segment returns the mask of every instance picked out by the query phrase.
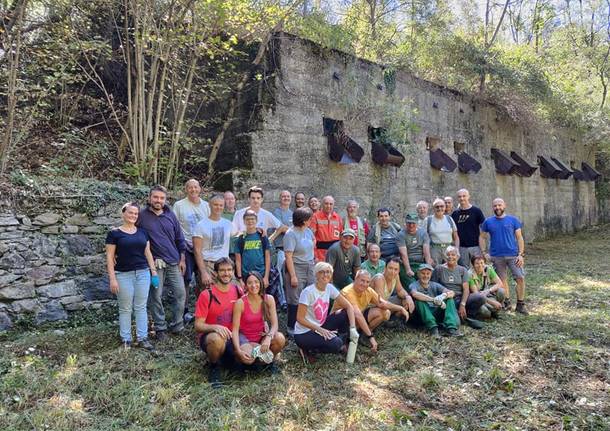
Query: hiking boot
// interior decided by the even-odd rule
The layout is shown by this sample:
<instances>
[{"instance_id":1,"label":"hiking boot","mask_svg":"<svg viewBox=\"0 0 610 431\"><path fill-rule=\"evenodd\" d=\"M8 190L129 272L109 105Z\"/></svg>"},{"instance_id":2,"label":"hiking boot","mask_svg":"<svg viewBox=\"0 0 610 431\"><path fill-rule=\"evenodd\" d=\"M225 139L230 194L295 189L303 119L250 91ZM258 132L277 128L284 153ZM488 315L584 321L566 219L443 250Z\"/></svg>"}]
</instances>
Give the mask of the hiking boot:
<instances>
[{"instance_id":1,"label":"hiking boot","mask_svg":"<svg viewBox=\"0 0 610 431\"><path fill-rule=\"evenodd\" d=\"M171 328L170 333L175 336L179 336L185 333L185 328L183 327L178 328L180 329L172 329Z\"/></svg>"},{"instance_id":2,"label":"hiking boot","mask_svg":"<svg viewBox=\"0 0 610 431\"><path fill-rule=\"evenodd\" d=\"M393 314L392 314L389 320L384 323L384 326L387 328L391 329L396 328L398 327L400 323L400 317Z\"/></svg>"},{"instance_id":3,"label":"hiking boot","mask_svg":"<svg viewBox=\"0 0 610 431\"><path fill-rule=\"evenodd\" d=\"M167 339L167 334L165 330L160 330L155 332L155 340L156 338L157 342L162 342Z\"/></svg>"},{"instance_id":4,"label":"hiking boot","mask_svg":"<svg viewBox=\"0 0 610 431\"><path fill-rule=\"evenodd\" d=\"M511 302L510 298L506 298L504 301L503 306L504 310L509 311L511 310Z\"/></svg>"},{"instance_id":5,"label":"hiking boot","mask_svg":"<svg viewBox=\"0 0 610 431\"><path fill-rule=\"evenodd\" d=\"M358 339L358 344L368 348L370 349L372 346L369 337L368 337L363 334L362 333Z\"/></svg>"},{"instance_id":6,"label":"hiking boot","mask_svg":"<svg viewBox=\"0 0 610 431\"><path fill-rule=\"evenodd\" d=\"M515 310L515 312L522 314L526 316L530 314L529 313L527 310L523 301L518 301Z\"/></svg>"},{"instance_id":7,"label":"hiking boot","mask_svg":"<svg viewBox=\"0 0 610 431\"><path fill-rule=\"evenodd\" d=\"M475 329L479 330L483 328L484 326L483 322L480 321L472 318L467 317L465 320L465 323L472 328Z\"/></svg>"},{"instance_id":8,"label":"hiking boot","mask_svg":"<svg viewBox=\"0 0 610 431\"><path fill-rule=\"evenodd\" d=\"M451 328L446 331L447 336L454 337L461 337L464 335L456 329Z\"/></svg>"},{"instance_id":9,"label":"hiking boot","mask_svg":"<svg viewBox=\"0 0 610 431\"><path fill-rule=\"evenodd\" d=\"M487 304L483 304L485 305L481 306L476 317L482 319L488 319L492 318L493 314L493 307Z\"/></svg>"},{"instance_id":10,"label":"hiking boot","mask_svg":"<svg viewBox=\"0 0 610 431\"><path fill-rule=\"evenodd\" d=\"M208 380L211 385L213 389L218 389L222 387L221 375L220 368L218 365L211 365L208 376Z\"/></svg>"},{"instance_id":11,"label":"hiking boot","mask_svg":"<svg viewBox=\"0 0 610 431\"><path fill-rule=\"evenodd\" d=\"M153 344L146 338L139 341L138 342L136 346L136 347L144 349L144 350L151 351L151 352L155 350Z\"/></svg>"},{"instance_id":12,"label":"hiking boot","mask_svg":"<svg viewBox=\"0 0 610 431\"><path fill-rule=\"evenodd\" d=\"M123 340L121 344L121 346L122 350L126 350L124 351L130 350L132 344L131 341L125 340Z\"/></svg>"},{"instance_id":13,"label":"hiking boot","mask_svg":"<svg viewBox=\"0 0 610 431\"><path fill-rule=\"evenodd\" d=\"M440 335L438 327L433 327L428 330L430 336L434 338L440 338Z\"/></svg>"},{"instance_id":14,"label":"hiking boot","mask_svg":"<svg viewBox=\"0 0 610 431\"><path fill-rule=\"evenodd\" d=\"M277 365L276 362L272 362L268 367L269 372L273 375L281 374L280 373L281 371Z\"/></svg>"}]
</instances>

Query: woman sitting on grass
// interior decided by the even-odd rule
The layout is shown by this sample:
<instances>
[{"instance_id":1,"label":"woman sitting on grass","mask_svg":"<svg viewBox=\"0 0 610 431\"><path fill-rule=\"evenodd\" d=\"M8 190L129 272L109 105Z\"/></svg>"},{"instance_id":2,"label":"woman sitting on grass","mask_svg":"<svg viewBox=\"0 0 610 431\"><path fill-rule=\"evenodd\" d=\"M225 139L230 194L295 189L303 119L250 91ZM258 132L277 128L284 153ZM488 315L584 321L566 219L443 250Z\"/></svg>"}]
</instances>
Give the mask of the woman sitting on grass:
<instances>
[{"instance_id":1,"label":"woman sitting on grass","mask_svg":"<svg viewBox=\"0 0 610 431\"><path fill-rule=\"evenodd\" d=\"M159 282L153 257L150 250L149 237L145 230L135 226L139 213L138 203L132 202L124 205L121 210L123 221L122 225L109 231L106 238L106 259L110 291L118 297L120 335L124 349L131 347L132 339L131 323L133 310L135 315L137 346L149 350L154 349L148 338L147 302L150 286L158 287Z\"/></svg>"},{"instance_id":2,"label":"woman sitting on grass","mask_svg":"<svg viewBox=\"0 0 610 431\"><path fill-rule=\"evenodd\" d=\"M505 298L505 292L502 281L491 265L487 265L483 256L476 255L471 258L472 267L469 271L470 278L469 283L470 292L479 292L486 297L486 302L479 310L479 317L486 318L497 317L499 312L502 308L502 304Z\"/></svg>"},{"instance_id":3,"label":"woman sitting on grass","mask_svg":"<svg viewBox=\"0 0 610 431\"><path fill-rule=\"evenodd\" d=\"M244 280L246 295L236 301L233 309L232 340L236 357L239 362L246 365L252 365L257 359L264 363L271 364L271 370L274 374L277 370L274 360L285 346L285 339L282 333L278 331L278 321L274 298L270 295L265 294L263 278L258 272L250 272Z\"/></svg>"},{"instance_id":4,"label":"woman sitting on grass","mask_svg":"<svg viewBox=\"0 0 610 431\"><path fill-rule=\"evenodd\" d=\"M297 321L295 325L294 338L304 361L313 361L312 352L329 353L341 353L345 351L345 346L343 340L339 335L349 333L350 339L358 340L358 334L355 324L354 311L350 302L329 282L332 280L333 268L328 262L318 262L314 268L315 284L308 286L301 292L297 312ZM334 300L340 309L332 314L328 314L331 300Z\"/></svg>"}]
</instances>

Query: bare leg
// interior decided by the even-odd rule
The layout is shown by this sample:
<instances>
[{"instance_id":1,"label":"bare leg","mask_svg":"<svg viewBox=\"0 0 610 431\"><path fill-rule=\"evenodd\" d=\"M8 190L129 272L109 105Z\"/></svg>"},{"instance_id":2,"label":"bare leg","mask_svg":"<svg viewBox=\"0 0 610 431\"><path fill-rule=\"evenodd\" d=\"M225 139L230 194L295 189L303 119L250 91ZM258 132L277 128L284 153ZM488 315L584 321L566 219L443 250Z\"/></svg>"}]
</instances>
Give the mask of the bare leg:
<instances>
[{"instance_id":1,"label":"bare leg","mask_svg":"<svg viewBox=\"0 0 610 431\"><path fill-rule=\"evenodd\" d=\"M206 350L209 360L212 364L216 364L220 359L224 353L226 344L225 340L219 334L215 333L211 333L206 336Z\"/></svg>"},{"instance_id":2,"label":"bare leg","mask_svg":"<svg viewBox=\"0 0 610 431\"><path fill-rule=\"evenodd\" d=\"M383 310L379 308L375 307L369 311L368 316L368 325L371 330L372 331L382 323L389 320L391 314L389 310Z\"/></svg>"},{"instance_id":3,"label":"bare leg","mask_svg":"<svg viewBox=\"0 0 610 431\"><path fill-rule=\"evenodd\" d=\"M281 332L277 332L273 338L270 345L270 350L274 353L274 357L278 357L276 356L282 351L285 346L286 341L284 336Z\"/></svg>"},{"instance_id":4,"label":"bare leg","mask_svg":"<svg viewBox=\"0 0 610 431\"><path fill-rule=\"evenodd\" d=\"M520 278L516 280L516 288L517 300L522 302L525 298L525 282L524 278Z\"/></svg>"}]
</instances>

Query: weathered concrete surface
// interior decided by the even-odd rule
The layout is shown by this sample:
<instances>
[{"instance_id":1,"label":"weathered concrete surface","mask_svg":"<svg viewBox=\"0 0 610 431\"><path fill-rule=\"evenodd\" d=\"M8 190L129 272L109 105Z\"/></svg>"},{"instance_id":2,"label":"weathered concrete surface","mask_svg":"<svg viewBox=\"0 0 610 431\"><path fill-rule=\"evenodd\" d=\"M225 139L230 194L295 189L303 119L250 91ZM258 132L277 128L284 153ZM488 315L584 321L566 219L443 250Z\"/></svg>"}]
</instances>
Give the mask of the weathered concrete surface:
<instances>
[{"instance_id":1,"label":"weathered concrete surface","mask_svg":"<svg viewBox=\"0 0 610 431\"><path fill-rule=\"evenodd\" d=\"M396 73L395 98L409 100L418 113L412 118L418 128L409 136L412 145L402 168L380 167L372 162L367 128L383 126L381 112L366 108L360 112L346 104L344 95L352 91L362 96L362 106L374 106L378 99L389 100L381 66L336 51L326 50L308 41L284 34L275 39L273 53L269 60L270 74L276 78L267 80L260 91L268 93L262 100L272 98L273 102L262 105L262 121L243 141L251 144L252 169L246 171L232 170L233 185L243 201L248 187L256 183L266 190L266 208L275 206L280 190L303 191L308 195L334 194L339 208L343 209L348 199L356 198L360 203L362 212L372 215L378 206L390 206L402 220L403 213L414 210L417 200L455 194L458 189L464 187L470 189L473 203L490 215L492 199L499 195L507 201L508 211L522 218L527 241L558 232L568 232L598 222L594 183L573 180L544 179L537 170L531 178L496 174L490 148L518 152L531 163L536 164L538 155L556 157L568 164L573 161L578 168L583 160L594 166L594 150L579 143L579 137L565 130L538 130L517 124L495 106L401 72ZM326 139L323 135L322 117L344 120L348 135L364 148L365 156L358 165L341 165L329 160ZM426 137L440 138L440 147L455 160L454 142L464 143L466 151L483 165L479 174L445 173L431 168L426 143ZM335 72L341 80L332 79Z\"/></svg>"}]
</instances>

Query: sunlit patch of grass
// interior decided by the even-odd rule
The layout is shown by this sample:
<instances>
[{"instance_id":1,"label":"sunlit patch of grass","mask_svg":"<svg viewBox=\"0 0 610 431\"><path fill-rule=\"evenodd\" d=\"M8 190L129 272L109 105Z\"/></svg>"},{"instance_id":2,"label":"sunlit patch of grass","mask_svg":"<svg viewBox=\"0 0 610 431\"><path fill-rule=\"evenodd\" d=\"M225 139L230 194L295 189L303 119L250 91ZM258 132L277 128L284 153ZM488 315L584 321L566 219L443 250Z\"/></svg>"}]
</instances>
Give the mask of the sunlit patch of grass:
<instances>
[{"instance_id":1,"label":"sunlit patch of grass","mask_svg":"<svg viewBox=\"0 0 610 431\"><path fill-rule=\"evenodd\" d=\"M527 302L532 314L528 318L506 312L501 320L488 322L480 332L464 327L465 338L433 340L422 331L397 332L383 326L375 333L381 347L377 355L359 347L356 363L348 366L342 357L323 355L314 365L302 365L294 348L286 350L281 374L272 377L267 374L228 378L222 390L212 390L208 384L204 356L194 348L192 328L183 337L172 337L160 347L158 358L136 348L126 352L118 348L117 327L107 321L87 327L67 329L63 337L48 331L24 333L4 339L0 353L0 430L147 430L342 429L469 430L488 429L509 430L610 429L607 413L610 409L607 365L610 360L610 268L599 264L601 256L610 255L610 228L528 245L527 264Z\"/></svg>"}]
</instances>

